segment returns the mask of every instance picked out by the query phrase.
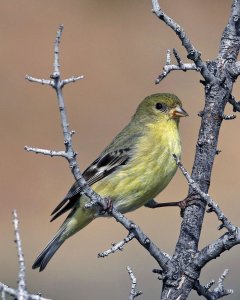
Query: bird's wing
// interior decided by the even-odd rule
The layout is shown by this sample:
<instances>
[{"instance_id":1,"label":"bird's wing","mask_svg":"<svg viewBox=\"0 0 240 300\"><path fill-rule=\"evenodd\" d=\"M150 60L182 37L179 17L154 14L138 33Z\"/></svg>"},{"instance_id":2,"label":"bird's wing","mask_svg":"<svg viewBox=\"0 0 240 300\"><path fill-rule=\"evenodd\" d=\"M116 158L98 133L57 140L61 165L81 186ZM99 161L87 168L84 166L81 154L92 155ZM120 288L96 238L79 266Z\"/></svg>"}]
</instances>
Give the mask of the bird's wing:
<instances>
[{"instance_id":1,"label":"bird's wing","mask_svg":"<svg viewBox=\"0 0 240 300\"><path fill-rule=\"evenodd\" d=\"M111 174L122 165L125 165L131 156L131 151L129 147L124 149L120 149L110 152L103 154L99 157L84 171L83 176L87 182L90 186ZM78 201L81 190L76 181L65 197L53 211L51 215L53 216L51 220L52 221L67 211L74 207L76 201Z\"/></svg>"}]
</instances>

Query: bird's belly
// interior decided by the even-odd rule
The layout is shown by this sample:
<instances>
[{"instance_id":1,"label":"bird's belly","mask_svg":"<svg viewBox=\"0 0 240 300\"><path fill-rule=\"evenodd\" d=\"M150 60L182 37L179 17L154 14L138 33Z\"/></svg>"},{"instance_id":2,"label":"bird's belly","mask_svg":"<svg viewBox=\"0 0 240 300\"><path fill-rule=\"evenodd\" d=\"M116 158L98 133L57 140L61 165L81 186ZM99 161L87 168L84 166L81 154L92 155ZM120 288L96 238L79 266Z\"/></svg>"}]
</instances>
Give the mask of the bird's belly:
<instances>
[{"instance_id":1,"label":"bird's belly","mask_svg":"<svg viewBox=\"0 0 240 300\"><path fill-rule=\"evenodd\" d=\"M114 174L108 180L96 183L93 187L101 196L106 197L110 196L116 209L123 213L134 210L142 206L161 192L167 185L175 174L177 168L171 152L167 148L159 157L159 153L156 148L156 157L153 153L143 160L136 159L136 164L134 160L130 164L123 167Z\"/></svg>"},{"instance_id":2,"label":"bird's belly","mask_svg":"<svg viewBox=\"0 0 240 300\"><path fill-rule=\"evenodd\" d=\"M118 169L106 178L94 184L93 189L103 197L109 197L112 199L114 207L123 213L134 210L143 205L162 191L167 185L175 174L177 167L173 157L173 153L180 158L181 152L181 145L178 131L176 126L171 126L170 121L161 128L161 123L156 126L152 126L148 132L140 139L131 159L127 163L127 164Z\"/></svg>"}]
</instances>

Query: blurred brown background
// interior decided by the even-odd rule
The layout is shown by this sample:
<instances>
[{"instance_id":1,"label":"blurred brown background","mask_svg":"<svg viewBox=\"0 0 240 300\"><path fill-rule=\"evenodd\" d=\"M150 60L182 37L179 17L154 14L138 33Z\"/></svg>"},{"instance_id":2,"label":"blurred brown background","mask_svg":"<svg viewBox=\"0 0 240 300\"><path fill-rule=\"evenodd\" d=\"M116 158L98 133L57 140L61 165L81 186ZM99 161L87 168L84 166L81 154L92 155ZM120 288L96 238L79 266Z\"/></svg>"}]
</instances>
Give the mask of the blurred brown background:
<instances>
[{"instance_id":1,"label":"blurred brown background","mask_svg":"<svg viewBox=\"0 0 240 300\"><path fill-rule=\"evenodd\" d=\"M152 14L150 0L113 1L81 0L58 1L0 0L0 86L1 90L0 111L0 131L1 145L0 168L1 201L0 220L0 280L11 286L16 286L18 266L14 242L11 211L16 207L21 223L21 232L26 261L28 286L32 292L41 291L44 296L57 300L72 299L90 300L95 299L127 299L130 286L126 266L130 265L137 276L139 289L144 291L143 299L159 299L161 284L151 270L158 265L136 241L128 245L122 253L117 253L105 259L97 259L97 253L109 248L111 242L118 241L126 236L126 231L112 219L97 220L80 233L66 242L43 273L31 270L31 266L37 255L52 237L62 220L49 224L49 214L66 193L73 180L66 162L58 158L53 159L24 152L23 147L27 145L53 149L64 149L55 95L49 87L29 83L23 78L27 74L41 78L48 77L52 70L53 42L58 24L63 23L65 27L61 47L61 65L64 78L85 73L86 79L65 88L64 92L71 126L77 133L74 137L74 144L82 170L93 161L102 149L127 122L140 101L149 94L159 92L174 92L181 98L190 117L182 120L181 129L184 150L183 159L184 165L191 171L200 120L197 114L203 107L203 88L199 83L200 75L194 72L172 72L160 85L154 86L154 80L164 66L166 49L176 47L184 59L185 53L175 34ZM183 0L161 0L163 8L182 25L195 45L203 54L204 60L216 57L220 37L227 20L231 4L230 0L195 1ZM210 192L233 222L239 225L239 172L240 162L239 117L235 121L223 122L219 146L223 153L215 159ZM128 215L163 249L172 253L179 233L180 218L178 208L153 210L143 208ZM239 261L239 247L235 248L207 266L200 277L203 283L213 278L217 279L225 268L232 270L226 282L227 287L235 289L235 293L227 299L240 299L239 280L240 276ZM174 179L157 200L162 201L182 200L187 192L188 186L179 171ZM216 215L206 215L200 246L201 247L219 236ZM234 95L239 97L240 88L235 83ZM194 291L188 299L199 299Z\"/></svg>"}]
</instances>

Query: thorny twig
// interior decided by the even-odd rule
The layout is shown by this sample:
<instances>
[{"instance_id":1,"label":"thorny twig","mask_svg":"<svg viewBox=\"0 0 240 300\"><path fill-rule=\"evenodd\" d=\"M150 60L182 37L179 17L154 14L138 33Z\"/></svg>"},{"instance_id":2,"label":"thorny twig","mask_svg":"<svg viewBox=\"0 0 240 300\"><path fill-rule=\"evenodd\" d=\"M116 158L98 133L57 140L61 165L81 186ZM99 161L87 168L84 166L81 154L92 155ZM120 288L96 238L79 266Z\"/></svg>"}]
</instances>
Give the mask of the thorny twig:
<instances>
[{"instance_id":1,"label":"thorny twig","mask_svg":"<svg viewBox=\"0 0 240 300\"><path fill-rule=\"evenodd\" d=\"M224 281L228 273L228 272L227 268L220 277L217 285L213 290L210 290L210 289L215 282L213 281L215 280L210 281L207 285L203 286L199 283L199 281L196 282L194 288L197 291L198 295L203 296L208 300L214 300L219 299L227 295L232 294L233 294L233 290L231 289L225 289L223 283L224 285Z\"/></svg>"},{"instance_id":2,"label":"thorny twig","mask_svg":"<svg viewBox=\"0 0 240 300\"><path fill-rule=\"evenodd\" d=\"M17 248L19 266L18 279L18 288L16 289L9 287L5 284L0 282L0 291L2 300L5 300L7 295L19 300L51 300L41 297L41 295L37 295L31 294L27 291L26 282L25 270L26 270L24 259L24 255L23 253L21 240L19 230L19 222L16 210L14 210L13 213L13 223L14 227L15 241Z\"/></svg>"},{"instance_id":3,"label":"thorny twig","mask_svg":"<svg viewBox=\"0 0 240 300\"><path fill-rule=\"evenodd\" d=\"M155 81L156 84L160 83L171 71L175 70L179 70L184 71L191 70L200 71L200 69L196 67L195 63L182 63L182 62L178 53L176 49L174 47L173 52L177 62L177 65L173 64L171 64L171 51L169 48L167 51L166 59L166 63L164 67L163 66L163 71L158 77Z\"/></svg>"}]
</instances>

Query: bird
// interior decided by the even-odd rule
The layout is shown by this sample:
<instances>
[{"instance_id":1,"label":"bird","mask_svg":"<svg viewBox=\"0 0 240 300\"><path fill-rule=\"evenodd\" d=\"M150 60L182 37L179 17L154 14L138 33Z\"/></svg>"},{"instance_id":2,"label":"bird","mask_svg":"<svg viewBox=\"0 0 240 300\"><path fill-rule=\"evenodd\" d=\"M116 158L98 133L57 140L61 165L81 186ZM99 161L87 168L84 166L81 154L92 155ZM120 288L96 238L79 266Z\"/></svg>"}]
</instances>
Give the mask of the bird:
<instances>
[{"instance_id":1,"label":"bird","mask_svg":"<svg viewBox=\"0 0 240 300\"><path fill-rule=\"evenodd\" d=\"M181 154L181 144L179 130L179 123L180 117L188 116L187 112L183 109L182 104L178 97L173 94L167 93L158 93L146 97L139 105L135 113L128 124L123 129L102 152L99 156L82 174L89 186L102 197L110 198L113 207L123 214L134 210L144 205L150 207L154 197L158 195L168 184L171 180L176 172L177 166L173 157L173 154L180 158ZM32 267L34 269L39 268L39 271L43 271L52 257L62 244L71 236L86 226L94 219L104 215L98 205L91 208L86 208L85 205L91 201L81 190L76 181L70 189L66 196L52 212L51 222L69 210L70 212L65 220L53 238L47 245L37 258Z\"/></svg>"}]
</instances>

